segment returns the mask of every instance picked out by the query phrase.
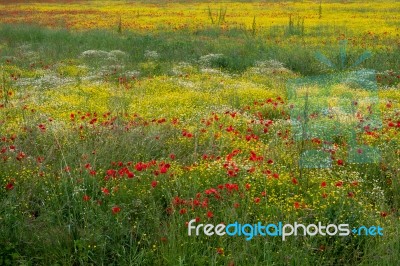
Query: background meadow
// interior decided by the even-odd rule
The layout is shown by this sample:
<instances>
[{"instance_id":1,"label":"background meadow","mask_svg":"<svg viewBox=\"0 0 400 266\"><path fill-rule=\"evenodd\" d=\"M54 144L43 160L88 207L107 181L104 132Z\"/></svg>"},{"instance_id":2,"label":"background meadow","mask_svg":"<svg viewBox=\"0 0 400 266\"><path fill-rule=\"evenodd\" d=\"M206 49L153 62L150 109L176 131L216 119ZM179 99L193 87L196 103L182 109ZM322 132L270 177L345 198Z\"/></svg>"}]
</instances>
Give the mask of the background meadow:
<instances>
[{"instance_id":1,"label":"background meadow","mask_svg":"<svg viewBox=\"0 0 400 266\"><path fill-rule=\"evenodd\" d=\"M395 1L301 1L223 2L192 1L19 1L0 1L0 264L9 265L374 265L395 265L400 255L399 224L400 183L399 179L400 77L400 4ZM379 148L382 158L378 163L356 164L348 161L349 140L342 136L335 138L330 151L333 167L320 169L299 168L300 153L307 148L323 148L324 138L298 142L293 138L286 84L292 79L338 72L316 58L316 52L322 53L337 66L341 65L340 40L347 40L345 66L352 66L364 51L369 50L373 56L351 69L375 69L382 125L379 129L365 128L356 135L359 142ZM195 218L202 223L258 222L347 223L351 225L379 225L385 229L382 237L353 236L343 237L290 237L283 243L281 239L256 237L249 241L242 237L188 237L185 224ZM340 89L350 92L357 99L363 94L348 85Z\"/></svg>"}]
</instances>

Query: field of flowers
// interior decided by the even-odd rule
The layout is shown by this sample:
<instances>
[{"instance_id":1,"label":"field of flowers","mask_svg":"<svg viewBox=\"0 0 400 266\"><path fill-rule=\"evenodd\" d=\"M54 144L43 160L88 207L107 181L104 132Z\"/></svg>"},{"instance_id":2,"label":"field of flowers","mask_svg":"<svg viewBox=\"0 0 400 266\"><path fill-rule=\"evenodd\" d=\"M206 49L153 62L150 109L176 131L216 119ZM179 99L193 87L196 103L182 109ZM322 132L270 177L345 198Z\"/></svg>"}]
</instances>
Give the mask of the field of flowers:
<instances>
[{"instance_id":1,"label":"field of flowers","mask_svg":"<svg viewBox=\"0 0 400 266\"><path fill-rule=\"evenodd\" d=\"M266 1L260 2L152 1L0 1L0 265L396 265L400 259L400 5L398 1L322 1L306 2ZM373 107L367 106L354 117L361 126L355 137L360 144L379 149L379 161L363 161L363 149L356 149L357 162L348 158L354 145L343 134L327 140L322 137L297 139L293 125L293 108L287 84L303 78L367 69L373 69L380 126L364 125ZM293 223L349 224L353 226L381 226L384 236L293 236L286 238L256 236L249 241L243 236L188 236L188 224L193 218L199 223ZM348 81L335 88L335 93L326 97L329 104L339 101L337 94L347 95L353 106L363 106L366 91ZM328 155L332 165L324 168L306 168L301 165L301 155L306 149L322 150ZM306 119L320 117L325 110L318 110ZM370 50L369 58L360 55ZM342 45L347 40L346 54Z\"/></svg>"}]
</instances>

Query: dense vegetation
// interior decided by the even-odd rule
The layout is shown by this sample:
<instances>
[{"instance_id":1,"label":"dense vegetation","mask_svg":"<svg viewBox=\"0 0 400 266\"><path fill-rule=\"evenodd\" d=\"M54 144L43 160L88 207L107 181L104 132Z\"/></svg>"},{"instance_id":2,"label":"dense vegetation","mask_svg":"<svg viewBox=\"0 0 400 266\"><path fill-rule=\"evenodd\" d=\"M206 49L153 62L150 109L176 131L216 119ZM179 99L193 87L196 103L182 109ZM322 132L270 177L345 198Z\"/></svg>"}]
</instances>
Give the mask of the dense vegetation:
<instances>
[{"instance_id":1,"label":"dense vegetation","mask_svg":"<svg viewBox=\"0 0 400 266\"><path fill-rule=\"evenodd\" d=\"M276 265L395 265L399 259L400 149L399 145L400 113L399 71L400 45L397 5L392 1L357 4L357 8L351 3L312 4L308 11L306 3L264 3L259 10L250 3L236 2L226 6L198 1L194 8L183 3L158 4L93 1L84 5L55 2L41 4L1 5L0 53L0 264L11 265ZM321 138L298 140L293 138L287 82L317 75L330 75L365 68L376 70L381 128L362 128L356 138L362 144L377 147L380 153L380 162L354 163L347 158L352 144L342 135L329 141L332 164L329 168L302 168L299 162L301 153L307 148L324 149L328 140ZM279 223L347 223L353 226L382 226L384 236L291 236L286 241L272 237L255 237L247 242L244 237L188 236L186 223L193 219L203 223ZM345 83L340 89L361 102L364 92ZM375 20L369 31L354 21L345 25L346 18L363 22ZM48 15L36 25L27 25L41 12ZM262 15L276 14L278 26L267 27L273 18ZM372 53L371 58L357 62L366 49ZM347 40L347 52L345 57L338 40ZM173 14L172 24L165 23L166 14ZM136 25L130 20L129 13L138 17ZM338 24L327 25L336 15ZM91 17L96 11L104 16ZM64 17L52 25L60 14Z\"/></svg>"}]
</instances>

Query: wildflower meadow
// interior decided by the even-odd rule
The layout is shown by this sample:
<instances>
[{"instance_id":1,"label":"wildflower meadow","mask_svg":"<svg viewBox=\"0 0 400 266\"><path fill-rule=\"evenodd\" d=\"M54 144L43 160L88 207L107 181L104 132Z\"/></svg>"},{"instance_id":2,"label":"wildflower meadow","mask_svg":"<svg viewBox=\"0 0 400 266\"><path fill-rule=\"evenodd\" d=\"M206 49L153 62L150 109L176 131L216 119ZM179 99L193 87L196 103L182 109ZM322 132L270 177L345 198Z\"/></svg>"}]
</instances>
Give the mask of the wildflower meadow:
<instances>
[{"instance_id":1,"label":"wildflower meadow","mask_svg":"<svg viewBox=\"0 0 400 266\"><path fill-rule=\"evenodd\" d=\"M323 0L319 1L209 1L205 0L79 1L71 0L21 1L0 1L0 265L399 265L400 254L400 3L394 0L366 1Z\"/></svg>"}]
</instances>

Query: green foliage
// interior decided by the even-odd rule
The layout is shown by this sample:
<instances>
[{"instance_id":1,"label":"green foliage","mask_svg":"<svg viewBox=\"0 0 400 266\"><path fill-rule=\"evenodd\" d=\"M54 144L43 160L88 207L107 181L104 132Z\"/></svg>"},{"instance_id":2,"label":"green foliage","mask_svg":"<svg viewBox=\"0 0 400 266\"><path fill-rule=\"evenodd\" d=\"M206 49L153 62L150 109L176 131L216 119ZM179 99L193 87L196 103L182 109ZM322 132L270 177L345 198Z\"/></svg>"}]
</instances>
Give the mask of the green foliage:
<instances>
[{"instance_id":1,"label":"green foliage","mask_svg":"<svg viewBox=\"0 0 400 266\"><path fill-rule=\"evenodd\" d=\"M223 24L225 22L225 18L227 10L227 7L222 7L218 10L215 19L213 12L209 6L208 9L208 15L212 25L214 24L219 25Z\"/></svg>"},{"instance_id":2,"label":"green foliage","mask_svg":"<svg viewBox=\"0 0 400 266\"><path fill-rule=\"evenodd\" d=\"M297 16L297 21L296 22L294 18L292 18L292 14L289 15L289 20L288 25L286 30L286 34L289 35L304 35L304 17Z\"/></svg>"},{"instance_id":3,"label":"green foliage","mask_svg":"<svg viewBox=\"0 0 400 266\"><path fill-rule=\"evenodd\" d=\"M290 18L289 26L266 33L257 28L255 16L251 35L248 28L222 29L218 26L192 31L137 33L124 30L119 33L100 30L73 32L22 25L0 27L2 91L0 119L0 265L324 265L395 265L399 258L399 137L398 130L400 93L396 87L397 72L384 72L396 65L399 58L394 47L392 51L375 50L374 59L364 62L365 66L377 69L389 77L378 85L392 88L381 91L379 107L383 110L384 130L375 136L365 134L359 137L366 143L373 143L381 149L384 163L354 164L346 161L343 165L333 163L330 169L305 169L300 173L298 162L302 144L293 141L285 83L290 78L327 72L314 58L316 45L280 45L279 38L310 34L318 37L318 32L304 32L302 23ZM325 222L380 225L385 229L385 237L292 237L283 243L282 239L257 237L248 242L242 237L188 237L185 223L197 216L202 223L259 222ZM334 162L346 158L347 142L339 136L333 140L335 144ZM226 9L221 9L217 18L210 16L213 24L224 23ZM335 43L322 46L321 52L332 58ZM357 62L358 50L348 57L349 63ZM233 184L237 185L237 191L226 188ZM314 148L318 143L310 141L307 145Z\"/></svg>"}]
</instances>

